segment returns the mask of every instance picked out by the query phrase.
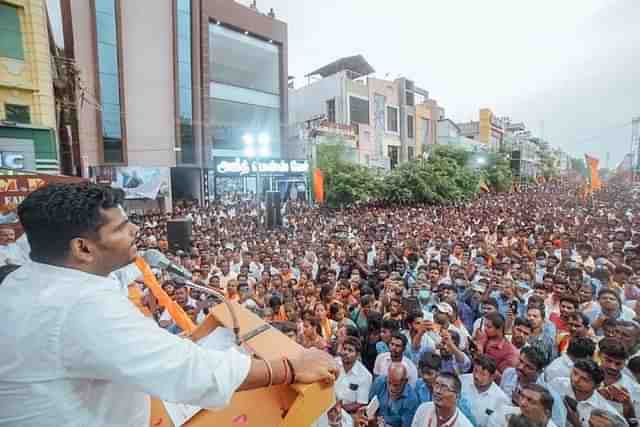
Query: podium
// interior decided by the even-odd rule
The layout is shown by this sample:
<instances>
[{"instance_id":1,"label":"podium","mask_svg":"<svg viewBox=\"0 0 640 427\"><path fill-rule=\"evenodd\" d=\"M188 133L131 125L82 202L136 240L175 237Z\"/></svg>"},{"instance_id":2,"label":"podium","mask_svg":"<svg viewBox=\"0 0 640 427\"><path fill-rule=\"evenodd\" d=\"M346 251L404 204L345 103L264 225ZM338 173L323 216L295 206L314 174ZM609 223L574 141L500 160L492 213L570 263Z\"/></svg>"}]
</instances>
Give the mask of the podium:
<instances>
[{"instance_id":1,"label":"podium","mask_svg":"<svg viewBox=\"0 0 640 427\"><path fill-rule=\"evenodd\" d=\"M308 427L333 405L335 398L333 387L317 384L306 384L282 385L238 392L233 395L229 406L216 410L201 409L182 426L188 427L215 427L228 426L251 427ZM286 357L291 358L304 350L301 346L273 327L269 327L262 319L232 301L231 304L237 317L241 337L249 336L244 343L252 352L265 359L270 360ZM209 314L201 325L188 337L196 342L205 337L219 326L232 328L232 318L225 304L219 304ZM176 427L168 415L162 402L152 397L150 427Z\"/></svg>"}]
</instances>

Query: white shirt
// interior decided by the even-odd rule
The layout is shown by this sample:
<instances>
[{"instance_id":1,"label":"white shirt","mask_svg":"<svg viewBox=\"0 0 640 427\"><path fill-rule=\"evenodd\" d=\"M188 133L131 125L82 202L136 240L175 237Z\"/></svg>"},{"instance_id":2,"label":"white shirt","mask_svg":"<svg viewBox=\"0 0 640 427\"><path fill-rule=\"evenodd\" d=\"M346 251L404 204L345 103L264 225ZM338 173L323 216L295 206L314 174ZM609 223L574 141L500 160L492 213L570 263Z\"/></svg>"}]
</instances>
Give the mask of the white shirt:
<instances>
[{"instance_id":1,"label":"white shirt","mask_svg":"<svg viewBox=\"0 0 640 427\"><path fill-rule=\"evenodd\" d=\"M570 377L571 370L573 369L574 363L567 354L563 354L554 360L544 371L544 377L546 382L550 382L552 380L556 378Z\"/></svg>"},{"instance_id":2,"label":"white shirt","mask_svg":"<svg viewBox=\"0 0 640 427\"><path fill-rule=\"evenodd\" d=\"M357 403L366 405L369 401L369 393L372 383L372 375L360 361L356 360L351 370L347 373L342 365L341 359L339 357L335 359L340 369L339 377L334 386L337 400L341 400L344 403ZM357 390L351 390L350 385L357 385Z\"/></svg>"},{"instance_id":3,"label":"white shirt","mask_svg":"<svg viewBox=\"0 0 640 427\"><path fill-rule=\"evenodd\" d=\"M623 373L620 379L616 383L612 384L617 387L626 389L629 394L636 414L640 414L640 387L633 377L628 377ZM606 401L623 417L623 408L622 404L608 400ZM600 387L606 387L603 382Z\"/></svg>"},{"instance_id":4,"label":"white shirt","mask_svg":"<svg viewBox=\"0 0 640 427\"><path fill-rule=\"evenodd\" d=\"M413 419L411 427L427 427L430 425L433 427L437 427L437 416L435 410L435 406L433 402L425 402L419 406ZM473 425L460 410L456 408L456 412L448 422L441 425L441 427L473 427Z\"/></svg>"},{"instance_id":5,"label":"white shirt","mask_svg":"<svg viewBox=\"0 0 640 427\"><path fill-rule=\"evenodd\" d=\"M578 416L583 427L587 427L592 409L598 408L610 411L615 414L616 410L609 404L610 403L595 390L590 398L586 400L578 402L577 407ZM575 399L575 395L571 383L570 378L554 378L549 384L564 400L564 396L569 396Z\"/></svg>"},{"instance_id":6,"label":"white shirt","mask_svg":"<svg viewBox=\"0 0 640 427\"><path fill-rule=\"evenodd\" d=\"M386 352L378 355L376 358L374 366L373 374L377 376L387 376L390 365L393 363L391 359L391 352ZM418 376L417 369L414 363L408 358L403 356L401 363L406 367L407 371L408 378L408 382L413 388L417 382Z\"/></svg>"},{"instance_id":7,"label":"white shirt","mask_svg":"<svg viewBox=\"0 0 640 427\"><path fill-rule=\"evenodd\" d=\"M77 270L30 262L8 276L0 286L0 324L7 326L0 331L0 425L27 426L147 426L149 422L149 394L164 400L209 408L226 406L236 389L245 379L250 368L250 358L237 350L219 351L206 350L187 340L181 339L161 329L149 318L144 317L128 300L115 280L86 273Z\"/></svg>"},{"instance_id":8,"label":"white shirt","mask_svg":"<svg viewBox=\"0 0 640 427\"><path fill-rule=\"evenodd\" d=\"M459 377L462 385L462 395L470 403L473 416L475 419L478 427L486 427L489 416L493 413L498 411L503 405L510 405L510 398L493 382L487 391L481 393L475 386L473 378L473 374L464 374Z\"/></svg>"},{"instance_id":9,"label":"white shirt","mask_svg":"<svg viewBox=\"0 0 640 427\"><path fill-rule=\"evenodd\" d=\"M14 242L7 245L0 245L0 265L4 265L8 263L19 265L22 265L30 261L30 247L25 232L24 234Z\"/></svg>"},{"instance_id":10,"label":"white shirt","mask_svg":"<svg viewBox=\"0 0 640 427\"><path fill-rule=\"evenodd\" d=\"M342 409L341 412L341 420L340 427L353 427L353 419L349 413ZM327 413L324 413L319 419L314 422L311 427L330 427L329 421Z\"/></svg>"},{"instance_id":11,"label":"white shirt","mask_svg":"<svg viewBox=\"0 0 640 427\"><path fill-rule=\"evenodd\" d=\"M491 415L488 419L487 427L503 427L508 425L508 418L512 415L518 415L522 413L519 407L509 405L505 405L497 411ZM558 427L550 418L545 427Z\"/></svg>"}]
</instances>

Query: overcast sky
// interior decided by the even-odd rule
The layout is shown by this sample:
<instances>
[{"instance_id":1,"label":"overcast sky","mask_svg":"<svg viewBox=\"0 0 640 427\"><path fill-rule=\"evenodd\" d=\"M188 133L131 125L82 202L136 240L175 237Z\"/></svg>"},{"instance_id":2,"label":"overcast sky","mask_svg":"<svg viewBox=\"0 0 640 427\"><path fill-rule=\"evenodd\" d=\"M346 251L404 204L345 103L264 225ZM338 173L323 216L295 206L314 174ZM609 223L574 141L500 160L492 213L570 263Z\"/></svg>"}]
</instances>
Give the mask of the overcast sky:
<instances>
[{"instance_id":1,"label":"overcast sky","mask_svg":"<svg viewBox=\"0 0 640 427\"><path fill-rule=\"evenodd\" d=\"M523 121L531 131L579 157L585 152L599 156L604 167L607 150L611 156L610 167L615 166L630 149L632 116L640 116L640 0L294 0L257 0L258 8L266 13L273 6L278 17L289 24L289 74L297 77L297 86L305 83L305 74L340 57L362 54L376 71L376 76L407 77L429 91L454 121L477 120L479 107L490 107L498 116L509 116L516 121ZM249 5L250 0L240 0Z\"/></svg>"},{"instance_id":2,"label":"overcast sky","mask_svg":"<svg viewBox=\"0 0 640 427\"><path fill-rule=\"evenodd\" d=\"M600 157L604 166L606 152L610 150L612 167L629 151L631 135L631 117L640 115L640 0L285 0L258 0L258 8L266 11L273 6L278 17L289 24L289 73L297 77L297 85L304 84L305 74L339 57L362 53L380 76L405 76L426 89L445 109L448 116L456 121L477 120L479 107L491 107L496 114L525 122L528 128L575 155L590 152Z\"/></svg>"}]
</instances>

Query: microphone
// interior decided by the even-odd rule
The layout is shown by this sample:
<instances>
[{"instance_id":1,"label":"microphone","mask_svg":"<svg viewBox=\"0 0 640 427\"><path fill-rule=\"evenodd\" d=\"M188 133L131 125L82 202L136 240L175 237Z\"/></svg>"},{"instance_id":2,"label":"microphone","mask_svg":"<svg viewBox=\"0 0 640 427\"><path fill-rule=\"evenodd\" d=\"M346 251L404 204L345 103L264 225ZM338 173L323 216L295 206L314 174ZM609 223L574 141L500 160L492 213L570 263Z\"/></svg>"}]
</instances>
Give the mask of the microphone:
<instances>
[{"instance_id":1,"label":"microphone","mask_svg":"<svg viewBox=\"0 0 640 427\"><path fill-rule=\"evenodd\" d=\"M149 249L142 254L143 259L148 263L150 267L164 269L185 279L190 280L194 279L192 273L180 266L172 262L163 254L159 251L155 249Z\"/></svg>"}]
</instances>

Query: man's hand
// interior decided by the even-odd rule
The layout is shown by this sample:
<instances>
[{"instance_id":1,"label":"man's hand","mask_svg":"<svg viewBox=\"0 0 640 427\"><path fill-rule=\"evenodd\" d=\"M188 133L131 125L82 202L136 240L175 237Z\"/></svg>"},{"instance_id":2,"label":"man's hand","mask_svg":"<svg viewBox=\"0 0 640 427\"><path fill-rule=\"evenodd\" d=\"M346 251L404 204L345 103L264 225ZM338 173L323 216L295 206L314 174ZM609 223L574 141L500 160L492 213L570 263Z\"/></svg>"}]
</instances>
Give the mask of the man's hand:
<instances>
[{"instance_id":1,"label":"man's hand","mask_svg":"<svg viewBox=\"0 0 640 427\"><path fill-rule=\"evenodd\" d=\"M327 353L318 349L306 349L293 358L289 359L294 371L297 383L307 383L323 382L327 384L333 384L337 378L338 374L338 368L334 359Z\"/></svg>"},{"instance_id":2,"label":"man's hand","mask_svg":"<svg viewBox=\"0 0 640 427\"><path fill-rule=\"evenodd\" d=\"M631 399L630 394L626 388L614 386L603 387L597 391L606 399L618 403L622 405L625 418L636 418L635 410Z\"/></svg>"}]
</instances>

